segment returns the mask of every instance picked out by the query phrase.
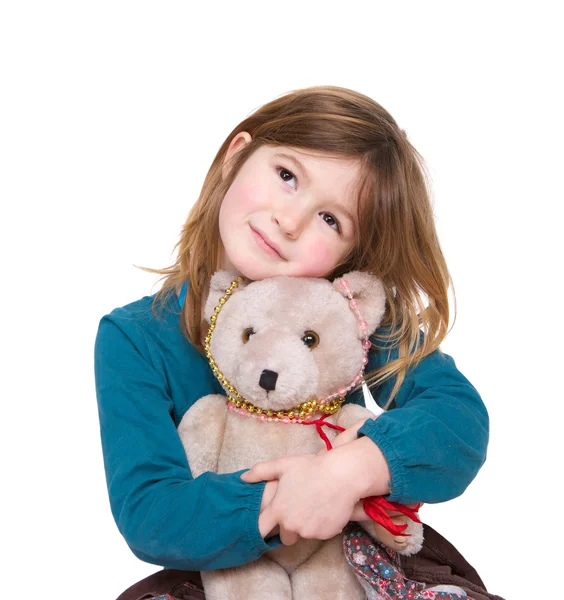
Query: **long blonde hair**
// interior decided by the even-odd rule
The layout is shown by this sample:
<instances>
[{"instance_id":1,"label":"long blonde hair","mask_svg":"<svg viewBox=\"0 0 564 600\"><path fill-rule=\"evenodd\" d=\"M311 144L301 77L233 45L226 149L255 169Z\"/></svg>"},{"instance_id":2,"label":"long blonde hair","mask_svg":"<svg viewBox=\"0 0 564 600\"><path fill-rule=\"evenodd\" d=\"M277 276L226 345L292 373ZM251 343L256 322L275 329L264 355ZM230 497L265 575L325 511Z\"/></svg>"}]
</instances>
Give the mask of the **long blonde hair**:
<instances>
[{"instance_id":1,"label":"long blonde hair","mask_svg":"<svg viewBox=\"0 0 564 600\"><path fill-rule=\"evenodd\" d=\"M396 375L396 380L386 406L390 404L402 383L409 368L439 347L448 331L449 317L448 290L452 283L438 240L427 182L427 172L423 159L407 139L407 135L384 108L367 96L345 88L333 86L316 86L289 92L262 106L233 129L220 148L207 174L199 197L190 212L174 250L178 249L175 264L163 269L138 268L163 276L164 282L153 303L153 313L157 303L176 291L187 278L190 282L181 315L182 332L201 353L207 326L201 318L203 297L212 275L219 267L221 252L218 218L222 200L241 167L252 153L263 144L280 145L326 152L360 160L362 167L362 177L359 185L356 243L351 251L328 276L330 280L352 270L369 271L381 279L386 290L387 308L381 327L386 333L373 337L376 347L398 345L399 356L379 369L366 374L365 380L370 386ZM224 159L231 140L242 131L248 132L253 139L235 154L232 165L226 176L221 175Z\"/></svg>"}]
</instances>

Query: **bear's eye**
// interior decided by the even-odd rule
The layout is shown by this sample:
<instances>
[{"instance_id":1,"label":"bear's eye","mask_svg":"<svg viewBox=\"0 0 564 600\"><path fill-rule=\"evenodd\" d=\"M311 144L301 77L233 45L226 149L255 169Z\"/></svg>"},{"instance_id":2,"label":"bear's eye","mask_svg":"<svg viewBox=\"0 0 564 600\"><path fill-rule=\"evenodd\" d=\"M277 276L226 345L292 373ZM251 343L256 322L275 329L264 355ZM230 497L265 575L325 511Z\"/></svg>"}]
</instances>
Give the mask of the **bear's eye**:
<instances>
[{"instance_id":1,"label":"bear's eye","mask_svg":"<svg viewBox=\"0 0 564 600\"><path fill-rule=\"evenodd\" d=\"M315 348L319 343L319 338L318 334L312 331L306 331L303 337L302 336L302 340L307 347L311 349Z\"/></svg>"},{"instance_id":2,"label":"bear's eye","mask_svg":"<svg viewBox=\"0 0 564 600\"><path fill-rule=\"evenodd\" d=\"M243 344L248 342L250 337L255 333L253 329L254 328L248 328L246 329L245 329L242 335Z\"/></svg>"}]
</instances>

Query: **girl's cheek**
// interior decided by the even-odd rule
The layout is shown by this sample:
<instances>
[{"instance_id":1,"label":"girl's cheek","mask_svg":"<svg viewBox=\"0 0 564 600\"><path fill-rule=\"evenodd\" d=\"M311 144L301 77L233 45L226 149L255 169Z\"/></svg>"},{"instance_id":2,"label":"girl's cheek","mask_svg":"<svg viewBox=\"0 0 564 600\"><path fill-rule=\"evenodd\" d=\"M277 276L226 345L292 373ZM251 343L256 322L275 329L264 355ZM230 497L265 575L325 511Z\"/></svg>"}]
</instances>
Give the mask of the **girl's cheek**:
<instances>
[{"instance_id":1,"label":"girl's cheek","mask_svg":"<svg viewBox=\"0 0 564 600\"><path fill-rule=\"evenodd\" d=\"M304 276L321 277L325 276L331 272L338 262L338 258L335 251L326 241L318 241L310 244L303 252L304 262L302 265L303 272L298 275Z\"/></svg>"},{"instance_id":2,"label":"girl's cheek","mask_svg":"<svg viewBox=\"0 0 564 600\"><path fill-rule=\"evenodd\" d=\"M265 193L263 193L261 185L257 183L242 183L234 182L225 195L223 202L234 209L244 212L259 207L264 200Z\"/></svg>"}]
</instances>

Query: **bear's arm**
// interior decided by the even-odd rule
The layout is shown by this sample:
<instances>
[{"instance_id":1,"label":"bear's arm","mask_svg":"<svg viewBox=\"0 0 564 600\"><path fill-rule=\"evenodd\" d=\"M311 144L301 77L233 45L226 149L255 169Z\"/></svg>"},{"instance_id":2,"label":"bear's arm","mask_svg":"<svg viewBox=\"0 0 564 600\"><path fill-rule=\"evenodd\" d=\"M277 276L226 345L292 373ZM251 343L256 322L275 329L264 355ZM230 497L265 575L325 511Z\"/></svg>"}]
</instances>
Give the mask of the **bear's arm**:
<instances>
[{"instance_id":1,"label":"bear's arm","mask_svg":"<svg viewBox=\"0 0 564 600\"><path fill-rule=\"evenodd\" d=\"M357 404L351 403L343 405L336 415L335 423L347 429L362 419L371 418L376 416L366 408Z\"/></svg>"},{"instance_id":2,"label":"bear's arm","mask_svg":"<svg viewBox=\"0 0 564 600\"><path fill-rule=\"evenodd\" d=\"M223 441L227 414L226 397L221 395L208 395L198 400L184 415L178 427L178 432L186 453L191 472L194 478L207 471L217 472L219 457Z\"/></svg>"}]
</instances>

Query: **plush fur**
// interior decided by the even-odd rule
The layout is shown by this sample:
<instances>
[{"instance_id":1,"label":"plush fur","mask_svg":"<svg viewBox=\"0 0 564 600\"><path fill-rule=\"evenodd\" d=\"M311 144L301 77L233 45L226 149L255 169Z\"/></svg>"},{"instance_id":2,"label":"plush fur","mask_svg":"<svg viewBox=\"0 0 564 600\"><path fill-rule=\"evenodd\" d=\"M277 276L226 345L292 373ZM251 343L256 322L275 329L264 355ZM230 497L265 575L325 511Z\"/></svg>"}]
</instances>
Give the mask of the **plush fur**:
<instances>
[{"instance_id":1,"label":"plush fur","mask_svg":"<svg viewBox=\"0 0 564 600\"><path fill-rule=\"evenodd\" d=\"M247 400L264 409L287 409L312 398L321 399L348 385L359 372L363 360L362 334L357 320L339 283L315 278L276 277L246 284L243 280L222 308L211 341L211 353L223 374ZM210 600L231 599L266 600L327 598L349 600L365 598L365 593L345 559L341 535L327 541L300 539L294 546L283 546L242 567L202 573L206 595ZM314 427L263 422L228 411L225 395L211 395L200 399L185 414L178 428L194 477L207 471L227 473L251 467L257 462L282 456L315 453L325 447ZM385 310L385 295L381 282L367 273L350 272L345 277L371 334L378 327ZM422 540L422 525L408 521L408 540L398 545L387 531L370 521L362 524L372 536L406 554L419 551ZM234 278L234 273L219 271L212 278L204 314L211 315ZM375 416L363 407L349 403L327 420L347 428L363 418ZM275 389L268 392L258 385L263 369L278 373ZM301 341L306 331L315 331L319 336L319 345L312 350ZM242 332L251 327L255 332L245 344ZM328 437L333 440L337 432L325 427Z\"/></svg>"}]
</instances>

